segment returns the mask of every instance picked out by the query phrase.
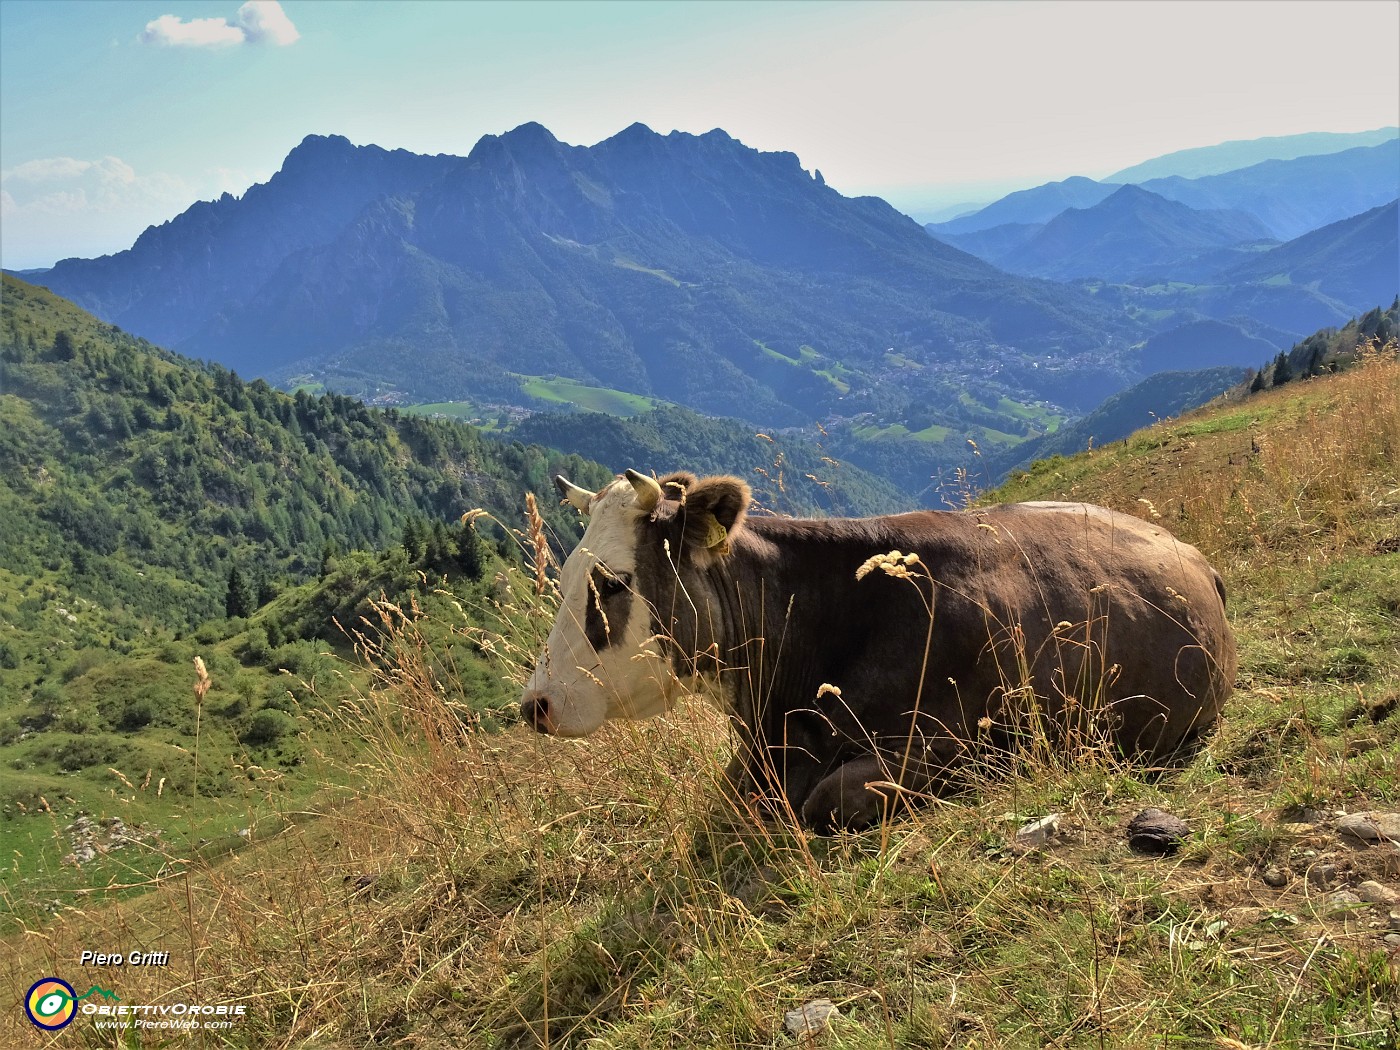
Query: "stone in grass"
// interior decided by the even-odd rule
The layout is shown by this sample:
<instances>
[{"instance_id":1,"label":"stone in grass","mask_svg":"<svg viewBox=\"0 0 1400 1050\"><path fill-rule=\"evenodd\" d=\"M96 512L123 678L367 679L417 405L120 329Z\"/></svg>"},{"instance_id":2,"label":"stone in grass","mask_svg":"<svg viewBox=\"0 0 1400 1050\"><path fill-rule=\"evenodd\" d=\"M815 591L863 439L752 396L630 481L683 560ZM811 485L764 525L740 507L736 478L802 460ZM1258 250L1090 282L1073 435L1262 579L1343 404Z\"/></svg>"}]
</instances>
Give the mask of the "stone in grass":
<instances>
[{"instance_id":1,"label":"stone in grass","mask_svg":"<svg viewBox=\"0 0 1400 1050\"><path fill-rule=\"evenodd\" d=\"M1329 912L1334 913L1348 912L1353 910L1362 903L1359 895L1349 890L1340 890L1330 894L1327 899Z\"/></svg>"},{"instance_id":2,"label":"stone in grass","mask_svg":"<svg viewBox=\"0 0 1400 1050\"><path fill-rule=\"evenodd\" d=\"M1015 834L1015 840L1016 844L1027 847L1036 847L1044 845L1058 834L1062 814L1053 813L1046 816L1029 822L1022 826Z\"/></svg>"},{"instance_id":3,"label":"stone in grass","mask_svg":"<svg viewBox=\"0 0 1400 1050\"><path fill-rule=\"evenodd\" d=\"M1156 808L1148 808L1137 814L1128 824L1127 833L1130 848L1139 853L1161 856L1174 854L1191 834L1191 828L1178 817Z\"/></svg>"},{"instance_id":4,"label":"stone in grass","mask_svg":"<svg viewBox=\"0 0 1400 1050\"><path fill-rule=\"evenodd\" d=\"M825 1030L832 1018L840 1015L840 1011L829 999L819 998L808 1002L796 1010L788 1011L785 1016L785 1026L792 1035L799 1037L816 1035Z\"/></svg>"},{"instance_id":5,"label":"stone in grass","mask_svg":"<svg viewBox=\"0 0 1400 1050\"><path fill-rule=\"evenodd\" d=\"M1369 904L1392 905L1400 902L1400 891L1373 880L1368 880L1357 886L1356 892L1361 900Z\"/></svg>"},{"instance_id":6,"label":"stone in grass","mask_svg":"<svg viewBox=\"0 0 1400 1050\"><path fill-rule=\"evenodd\" d=\"M1338 819L1336 827L1338 833L1341 837L1368 844L1386 841L1400 842L1400 813L1371 812L1345 815Z\"/></svg>"}]
</instances>

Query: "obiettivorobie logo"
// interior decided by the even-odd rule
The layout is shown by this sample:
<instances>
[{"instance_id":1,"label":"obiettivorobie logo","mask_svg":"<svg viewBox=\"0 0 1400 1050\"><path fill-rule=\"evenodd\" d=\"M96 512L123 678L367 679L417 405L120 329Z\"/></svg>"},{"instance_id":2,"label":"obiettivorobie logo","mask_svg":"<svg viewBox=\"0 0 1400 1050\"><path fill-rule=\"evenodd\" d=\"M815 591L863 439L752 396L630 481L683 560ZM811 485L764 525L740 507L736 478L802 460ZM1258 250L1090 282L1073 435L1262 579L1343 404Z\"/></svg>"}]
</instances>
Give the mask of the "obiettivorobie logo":
<instances>
[{"instance_id":1,"label":"obiettivorobie logo","mask_svg":"<svg viewBox=\"0 0 1400 1050\"><path fill-rule=\"evenodd\" d=\"M247 1016L247 1006L241 1003L228 1004L183 1001L149 1004L123 1002L113 991L94 985L80 995L70 983L56 977L45 977L33 984L24 998L25 1013L36 1027L47 1032L55 1032L65 1028L80 1014L88 1018L97 1030L159 1029L167 1031L200 1029L215 1030L232 1028Z\"/></svg>"},{"instance_id":2,"label":"obiettivorobie logo","mask_svg":"<svg viewBox=\"0 0 1400 1050\"><path fill-rule=\"evenodd\" d=\"M46 1031L57 1031L71 1023L77 1013L77 1002L92 996L97 995L110 1001L120 1001L113 991L103 989L94 985L79 996L72 985L54 976L41 979L31 986L25 998L25 1010L32 1024Z\"/></svg>"}]
</instances>

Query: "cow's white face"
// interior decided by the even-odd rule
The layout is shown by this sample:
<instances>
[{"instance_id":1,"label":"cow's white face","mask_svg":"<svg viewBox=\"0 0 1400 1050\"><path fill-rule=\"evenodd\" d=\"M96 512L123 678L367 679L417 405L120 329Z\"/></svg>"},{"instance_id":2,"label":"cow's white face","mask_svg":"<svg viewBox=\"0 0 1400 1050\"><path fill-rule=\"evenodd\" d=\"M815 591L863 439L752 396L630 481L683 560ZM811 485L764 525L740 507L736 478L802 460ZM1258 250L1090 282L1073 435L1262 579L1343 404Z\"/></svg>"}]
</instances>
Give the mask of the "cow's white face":
<instances>
[{"instance_id":1,"label":"cow's white face","mask_svg":"<svg viewBox=\"0 0 1400 1050\"><path fill-rule=\"evenodd\" d=\"M573 504L588 514L589 522L580 543L563 565L560 583L562 603L544 649L522 695L521 714L540 732L574 738L594 733L607 719L653 717L671 708L677 685L671 666L652 640L652 611L638 591L636 578L638 527L651 510L646 478L640 482L619 479L594 495L563 482L561 489Z\"/></svg>"}]
</instances>

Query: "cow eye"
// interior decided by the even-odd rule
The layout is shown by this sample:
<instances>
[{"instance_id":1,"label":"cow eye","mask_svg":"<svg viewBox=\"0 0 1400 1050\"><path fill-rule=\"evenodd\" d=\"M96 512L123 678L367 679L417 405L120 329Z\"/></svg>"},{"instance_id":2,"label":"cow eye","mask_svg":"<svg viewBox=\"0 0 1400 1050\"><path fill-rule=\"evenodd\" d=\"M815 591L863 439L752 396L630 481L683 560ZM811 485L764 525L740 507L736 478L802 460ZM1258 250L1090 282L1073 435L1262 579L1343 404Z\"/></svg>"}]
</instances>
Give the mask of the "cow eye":
<instances>
[{"instance_id":1,"label":"cow eye","mask_svg":"<svg viewBox=\"0 0 1400 1050\"><path fill-rule=\"evenodd\" d=\"M598 589L603 596L607 597L619 594L629 589L631 582L631 574L623 573L616 573L605 569L599 571L596 575Z\"/></svg>"}]
</instances>

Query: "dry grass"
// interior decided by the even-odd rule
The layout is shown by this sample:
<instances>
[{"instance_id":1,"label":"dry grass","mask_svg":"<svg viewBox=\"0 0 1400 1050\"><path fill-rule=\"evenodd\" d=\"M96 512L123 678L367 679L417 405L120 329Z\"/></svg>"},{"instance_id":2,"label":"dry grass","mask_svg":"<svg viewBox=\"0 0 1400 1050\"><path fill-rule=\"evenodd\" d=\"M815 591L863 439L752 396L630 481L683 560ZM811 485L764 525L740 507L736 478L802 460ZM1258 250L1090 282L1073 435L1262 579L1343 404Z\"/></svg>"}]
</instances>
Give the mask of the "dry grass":
<instances>
[{"instance_id":1,"label":"dry grass","mask_svg":"<svg viewBox=\"0 0 1400 1050\"><path fill-rule=\"evenodd\" d=\"M1019 476L996 493L998 499L1034 498L1049 492L1065 498L1083 498L1168 525L1179 537L1197 546L1228 577L1244 574L1295 553L1312 560L1350 554L1368 543L1396 541L1400 497L1400 357L1394 346L1363 348L1358 366L1338 375L1276 388L1234 404L1207 407L1138 432L1123 442L1104 446L1069 461L1050 460Z\"/></svg>"},{"instance_id":2,"label":"dry grass","mask_svg":"<svg viewBox=\"0 0 1400 1050\"><path fill-rule=\"evenodd\" d=\"M1162 520L1205 551L1226 573L1242 645L1242 686L1221 733L1185 773L1164 779L1114 765L1089 741L1078 762L1040 761L868 833L818 840L778 817L759 818L727 801L718 784L730 746L725 722L698 698L658 722L614 725L584 743L541 738L523 728L483 733L449 687L412 611L383 608L384 629L362 641L380 676L367 696L338 712L362 786L353 797L224 862L202 862L136 900L90 894L17 940L3 966L12 1001L43 973L73 974L79 950L169 949L169 966L112 975L125 1002L244 1002L249 1015L237 1028L204 1036L209 1046L722 1047L1396 1047L1400 972L1381 939L1385 909L1337 906L1330 894L1369 878L1400 886L1400 852L1345 849L1325 820L1306 824L1285 807L1400 809L1400 627L1400 478L1400 362L1378 354L1355 372L1167 424L1013 483L1014 498L1084 498ZM499 582L494 635L475 635L508 665L529 663L553 611L533 572ZM1186 817L1195 834L1179 857L1149 860L1126 850L1125 820L1148 804ZM796 1038L783 1029L784 1012L822 996L842 1011L822 1035ZM1011 841L1021 821L1060 812L1060 833L1042 849L1022 850ZM11 1009L0 1022L0 1044L32 1043L34 1031ZM128 1044L75 1024L67 1040L84 1045L163 1045L145 1035Z\"/></svg>"}]
</instances>

